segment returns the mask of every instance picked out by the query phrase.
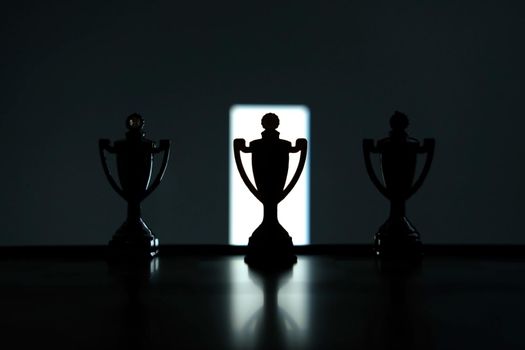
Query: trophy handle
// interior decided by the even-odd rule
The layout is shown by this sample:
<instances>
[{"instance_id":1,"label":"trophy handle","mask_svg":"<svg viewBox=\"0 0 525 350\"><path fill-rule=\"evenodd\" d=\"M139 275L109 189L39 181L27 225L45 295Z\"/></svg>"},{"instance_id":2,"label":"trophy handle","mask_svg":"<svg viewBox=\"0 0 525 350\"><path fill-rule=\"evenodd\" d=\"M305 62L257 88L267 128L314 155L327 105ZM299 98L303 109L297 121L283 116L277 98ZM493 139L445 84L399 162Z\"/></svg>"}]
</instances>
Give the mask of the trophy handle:
<instances>
[{"instance_id":1,"label":"trophy handle","mask_svg":"<svg viewBox=\"0 0 525 350\"><path fill-rule=\"evenodd\" d=\"M374 141L371 139L363 139L363 151L366 169L369 176L372 182L382 195L383 194L386 198L390 199L388 192L386 188L380 181L376 175L373 168L371 160L371 153L379 153L374 145Z\"/></svg>"},{"instance_id":2,"label":"trophy handle","mask_svg":"<svg viewBox=\"0 0 525 350\"><path fill-rule=\"evenodd\" d=\"M433 159L435 147L435 139L424 139L423 143L417 153L425 153L427 154L424 166L421 173L419 177L412 187L407 197L408 198L414 194L421 186L428 174L430 169L431 164Z\"/></svg>"},{"instance_id":3,"label":"trophy handle","mask_svg":"<svg viewBox=\"0 0 525 350\"><path fill-rule=\"evenodd\" d=\"M295 147L291 147L290 152L292 153L301 152L300 157L299 163L296 171L290 182L283 192L280 200L282 200L286 197L296 184L301 174L305 164L307 153L307 140L303 138L299 138L301 139L297 139Z\"/></svg>"},{"instance_id":4,"label":"trophy handle","mask_svg":"<svg viewBox=\"0 0 525 350\"><path fill-rule=\"evenodd\" d=\"M106 139L99 139L99 152L103 168L104 173L113 189L124 199L127 201L128 200L123 190L118 186L111 173L107 165L106 158L104 152L105 149L109 153L115 153L113 148L110 144L110 140Z\"/></svg>"},{"instance_id":5,"label":"trophy handle","mask_svg":"<svg viewBox=\"0 0 525 350\"><path fill-rule=\"evenodd\" d=\"M161 167L155 179L149 187L145 192L142 198L143 200L152 193L160 184L165 173L170 153L170 140L160 140L158 149L154 150L155 155L157 153L163 152L163 157Z\"/></svg>"},{"instance_id":6,"label":"trophy handle","mask_svg":"<svg viewBox=\"0 0 525 350\"><path fill-rule=\"evenodd\" d=\"M240 175L243 181L250 191L259 201L263 202L263 201L255 186L251 182L246 173L244 169L240 155L241 151L245 153L250 153L253 151L248 147L246 147L244 139L235 139L233 144L234 156L235 161Z\"/></svg>"}]
</instances>

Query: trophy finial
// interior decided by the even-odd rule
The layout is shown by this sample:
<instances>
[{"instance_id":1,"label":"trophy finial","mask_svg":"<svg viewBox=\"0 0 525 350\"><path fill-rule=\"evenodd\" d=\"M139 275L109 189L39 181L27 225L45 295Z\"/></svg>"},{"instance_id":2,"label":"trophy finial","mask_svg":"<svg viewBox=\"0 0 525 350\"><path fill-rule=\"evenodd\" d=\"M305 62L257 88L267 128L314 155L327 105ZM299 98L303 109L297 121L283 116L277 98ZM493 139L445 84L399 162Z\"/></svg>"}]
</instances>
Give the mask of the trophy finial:
<instances>
[{"instance_id":1,"label":"trophy finial","mask_svg":"<svg viewBox=\"0 0 525 350\"><path fill-rule=\"evenodd\" d=\"M392 129L393 132L405 132L405 129L408 127L409 123L408 117L404 114L398 111L395 111L390 120L390 125Z\"/></svg>"},{"instance_id":2,"label":"trophy finial","mask_svg":"<svg viewBox=\"0 0 525 350\"><path fill-rule=\"evenodd\" d=\"M127 128L132 131L135 130L142 130L144 126L144 120L142 116L137 113L133 113L133 114L127 117L126 124Z\"/></svg>"},{"instance_id":3,"label":"trophy finial","mask_svg":"<svg viewBox=\"0 0 525 350\"><path fill-rule=\"evenodd\" d=\"M279 119L277 115L273 113L266 113L262 118L261 123L264 129L267 130L276 130L279 125Z\"/></svg>"}]
</instances>

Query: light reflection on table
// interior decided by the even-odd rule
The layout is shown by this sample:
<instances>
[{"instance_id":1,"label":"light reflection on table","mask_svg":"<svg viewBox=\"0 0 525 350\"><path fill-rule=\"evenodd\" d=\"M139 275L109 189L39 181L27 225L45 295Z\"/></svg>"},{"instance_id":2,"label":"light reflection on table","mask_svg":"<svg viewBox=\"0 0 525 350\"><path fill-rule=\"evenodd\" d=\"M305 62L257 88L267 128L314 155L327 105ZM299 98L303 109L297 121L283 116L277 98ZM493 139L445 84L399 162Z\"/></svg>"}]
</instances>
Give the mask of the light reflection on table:
<instances>
[{"instance_id":1,"label":"light reflection on table","mask_svg":"<svg viewBox=\"0 0 525 350\"><path fill-rule=\"evenodd\" d=\"M241 349L252 348L287 348L291 346L295 347L307 342L307 338L310 320L309 319L308 304L309 292L307 286L309 275L309 260L299 258L297 264L290 270L277 273L260 273L249 268L244 262L242 256L229 261L230 282L232 287L230 295L230 318L232 334L232 344Z\"/></svg>"}]
</instances>

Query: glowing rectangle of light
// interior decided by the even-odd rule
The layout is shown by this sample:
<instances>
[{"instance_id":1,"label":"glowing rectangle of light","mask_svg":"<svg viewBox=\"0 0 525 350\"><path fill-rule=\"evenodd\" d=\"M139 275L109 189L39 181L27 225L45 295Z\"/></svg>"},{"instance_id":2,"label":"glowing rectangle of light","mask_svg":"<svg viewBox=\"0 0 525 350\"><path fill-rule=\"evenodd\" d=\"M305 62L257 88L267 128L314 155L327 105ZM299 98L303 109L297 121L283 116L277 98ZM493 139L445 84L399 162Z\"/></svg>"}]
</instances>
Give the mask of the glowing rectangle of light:
<instances>
[{"instance_id":1,"label":"glowing rectangle of light","mask_svg":"<svg viewBox=\"0 0 525 350\"><path fill-rule=\"evenodd\" d=\"M284 200L278 205L278 215L280 223L288 232L292 238L294 245L304 245L309 244L309 183L310 163L309 159L311 144L309 139L310 119L310 113L308 107L301 105L233 105L230 110L229 161L229 182L230 186L229 209L229 244L236 245L247 245L249 237L262 221L263 215L263 205L251 193L243 182L236 167L233 151L233 140L237 138L244 138L247 146L251 141L261 138L262 127L261 122L262 116L267 113L274 113L279 117L280 123L278 129L281 138L290 141L294 147L298 138L306 138L308 142L308 154L305 167L296 185ZM290 160L286 186L296 171L299 160L299 153L290 153ZM246 174L255 186L251 164L251 155L240 152Z\"/></svg>"}]
</instances>

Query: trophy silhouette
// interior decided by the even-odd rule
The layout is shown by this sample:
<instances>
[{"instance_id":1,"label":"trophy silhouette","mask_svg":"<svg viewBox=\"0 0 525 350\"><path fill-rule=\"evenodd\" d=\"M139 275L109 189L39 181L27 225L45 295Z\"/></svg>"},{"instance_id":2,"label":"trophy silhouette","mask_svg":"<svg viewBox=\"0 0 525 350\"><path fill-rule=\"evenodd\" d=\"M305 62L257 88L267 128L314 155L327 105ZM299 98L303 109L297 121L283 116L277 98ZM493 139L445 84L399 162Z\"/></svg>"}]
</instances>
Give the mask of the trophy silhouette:
<instances>
[{"instance_id":1,"label":"trophy silhouette","mask_svg":"<svg viewBox=\"0 0 525 350\"><path fill-rule=\"evenodd\" d=\"M264 205L264 215L262 223L253 233L249 240L247 256L245 258L246 263L253 266L266 267L282 267L294 264L297 259L293 251L292 239L278 221L277 206L289 193L296 184L305 165L307 150L307 139L297 139L295 148L290 142L279 138L279 133L276 129L280 123L276 114L268 113L262 117L262 125L265 130L262 134L262 138L252 141L247 148L244 139L235 139L233 144L235 161L239 172L242 179L250 191ZM289 163L289 153L295 153L301 151L298 167L289 184L285 187ZM255 185L252 184L243 167L240 152L252 153L252 163Z\"/></svg>"},{"instance_id":2,"label":"trophy silhouette","mask_svg":"<svg viewBox=\"0 0 525 350\"><path fill-rule=\"evenodd\" d=\"M115 141L113 147L108 139L99 139L99 150L104 172L111 186L128 204L126 221L118 229L109 243L110 255L117 255L154 257L158 252L158 241L141 218L141 202L157 188L161 181L165 172L169 156L170 146L170 140L161 140L158 147L153 141L146 139L143 131L144 121L140 115L135 113L128 117L126 123L128 131L124 140ZM107 165L104 150L116 155L117 170L120 183L120 187L115 181ZM161 167L154 181L150 184L152 169L153 155L164 151Z\"/></svg>"},{"instance_id":3,"label":"trophy silhouette","mask_svg":"<svg viewBox=\"0 0 525 350\"><path fill-rule=\"evenodd\" d=\"M390 213L389 217L376 234L374 241L374 247L377 255L383 257L408 257L416 258L421 256L422 248L419 234L405 215L405 203L420 187L428 174L433 157L435 145L435 139L424 139L422 146L418 140L408 136L405 130L409 123L406 115L396 111L390 120L391 131L389 137L379 140L375 146L372 139L363 139L363 149L366 168L371 181L384 196L390 200ZM381 170L384 184L379 180L374 171L371 160L371 153L380 154L381 162ZM426 159L419 178L414 182L417 156L420 153L426 153Z\"/></svg>"}]
</instances>

